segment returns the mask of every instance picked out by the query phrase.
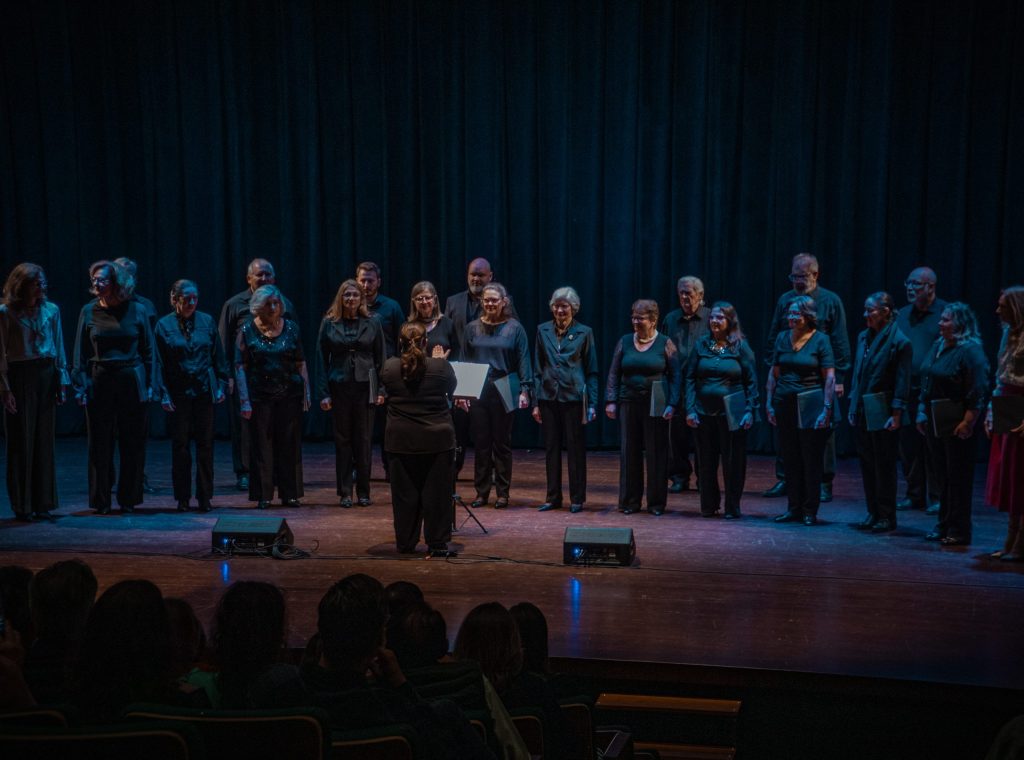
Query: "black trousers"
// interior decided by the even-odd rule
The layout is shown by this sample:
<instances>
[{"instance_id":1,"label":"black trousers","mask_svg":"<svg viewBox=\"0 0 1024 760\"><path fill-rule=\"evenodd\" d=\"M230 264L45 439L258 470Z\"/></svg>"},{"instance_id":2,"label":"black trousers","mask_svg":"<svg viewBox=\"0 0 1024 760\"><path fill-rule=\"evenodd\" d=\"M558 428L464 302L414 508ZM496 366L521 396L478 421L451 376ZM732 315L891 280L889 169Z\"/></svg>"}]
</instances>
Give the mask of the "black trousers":
<instances>
[{"instance_id":1,"label":"black trousers","mask_svg":"<svg viewBox=\"0 0 1024 760\"><path fill-rule=\"evenodd\" d=\"M539 401L546 456L546 480L547 488L545 501L554 504L562 504L562 449L564 444L567 451L570 503L583 505L586 499L586 488L587 472L585 442L585 429L582 419L585 402Z\"/></svg>"},{"instance_id":2,"label":"black trousers","mask_svg":"<svg viewBox=\"0 0 1024 760\"><path fill-rule=\"evenodd\" d=\"M301 442L303 403L301 398L284 398L272 400L251 400L252 415L249 421L251 466L249 484L249 499L253 501L271 501L276 486L280 500L299 498L304 494L301 454Z\"/></svg>"},{"instance_id":3,"label":"black trousers","mask_svg":"<svg viewBox=\"0 0 1024 760\"><path fill-rule=\"evenodd\" d=\"M195 495L199 501L209 501L213 493L213 461L214 405L208 394L193 398L188 397L172 398L176 410L167 414L167 427L171 439L172 457L172 478L175 501L189 500L191 494L192 461L191 442L195 441L196 479Z\"/></svg>"},{"instance_id":4,"label":"black trousers","mask_svg":"<svg viewBox=\"0 0 1024 760\"><path fill-rule=\"evenodd\" d=\"M454 450L417 454L389 452L391 490L396 544L399 552L411 552L415 550L422 526L423 535L429 549L445 550L450 539L452 522L452 496L451 487Z\"/></svg>"},{"instance_id":5,"label":"black trousers","mask_svg":"<svg viewBox=\"0 0 1024 760\"><path fill-rule=\"evenodd\" d=\"M336 459L336 473L337 495L351 499L353 486L353 468L355 471L356 498L369 498L372 461L372 436L376 406L369 405L369 382L364 382L332 383L330 389L332 408L332 425Z\"/></svg>"},{"instance_id":6,"label":"black trousers","mask_svg":"<svg viewBox=\"0 0 1024 760\"><path fill-rule=\"evenodd\" d=\"M454 425L456 433L456 444L453 482L456 481L464 463L466 451L472 446L472 439L470 430L471 426L470 413L458 407L453 407L452 412ZM457 492L457 488L452 492Z\"/></svg>"},{"instance_id":7,"label":"black trousers","mask_svg":"<svg viewBox=\"0 0 1024 760\"><path fill-rule=\"evenodd\" d=\"M92 371L92 395L86 406L88 441L89 505L95 509L108 509L111 504L111 465L115 440L119 453L119 473L116 498L120 507L132 507L143 502L143 486L146 438L146 403L140 402L136 370L132 367L106 368L97 364Z\"/></svg>"},{"instance_id":8,"label":"black trousers","mask_svg":"<svg viewBox=\"0 0 1024 760\"><path fill-rule=\"evenodd\" d=\"M59 392L59 374L52 359L27 360L8 364L8 379L17 407L17 414L4 413L7 460L6 470L7 490L13 512L20 515L52 510L58 507L54 452L56 399Z\"/></svg>"},{"instance_id":9,"label":"black trousers","mask_svg":"<svg viewBox=\"0 0 1024 760\"><path fill-rule=\"evenodd\" d=\"M473 401L470 407L470 423L474 446L474 484L478 498L485 499L489 497L492 481L499 499L508 499L512 472L511 436L514 420L514 412L506 412L499 393L489 381L485 386L481 398Z\"/></svg>"},{"instance_id":10,"label":"black trousers","mask_svg":"<svg viewBox=\"0 0 1024 760\"><path fill-rule=\"evenodd\" d=\"M237 390L228 398L228 405L231 439L233 469L237 477L248 475L250 468L250 438L249 427L250 421L241 416L240 409L239 396Z\"/></svg>"},{"instance_id":11,"label":"black trousers","mask_svg":"<svg viewBox=\"0 0 1024 760\"><path fill-rule=\"evenodd\" d=\"M825 451L832 434L831 429L799 429L796 396L792 395L779 400L775 405L776 423L780 451L786 475L788 503L789 511L806 516L816 516L820 503L820 489Z\"/></svg>"},{"instance_id":12,"label":"black trousers","mask_svg":"<svg viewBox=\"0 0 1024 760\"><path fill-rule=\"evenodd\" d=\"M940 484L939 499L940 507L939 518L936 529L942 536L970 540L972 535L972 499L977 445L976 436L977 425L968 439L964 440L954 436L941 438L935 437L930 419L927 425L927 449Z\"/></svg>"},{"instance_id":13,"label":"black trousers","mask_svg":"<svg viewBox=\"0 0 1024 760\"><path fill-rule=\"evenodd\" d=\"M644 470L646 465L647 509L664 509L667 501L667 478L669 451L669 422L661 417L653 417L649 415L650 403L649 399L634 401L621 401L618 405L618 415L620 426L620 469L619 508L639 509L644 492Z\"/></svg>"},{"instance_id":14,"label":"black trousers","mask_svg":"<svg viewBox=\"0 0 1024 760\"><path fill-rule=\"evenodd\" d=\"M830 428L824 445L823 460L821 470L821 483L832 483L835 477L837 457L835 443L834 428ZM777 480L787 481L785 464L781 451L781 443L779 443L779 454L776 459L775 467ZM833 411L833 419L838 413L838 405Z\"/></svg>"},{"instance_id":15,"label":"black trousers","mask_svg":"<svg viewBox=\"0 0 1024 760\"><path fill-rule=\"evenodd\" d=\"M920 389L916 388L911 391L905 417L909 423L902 426L899 431L899 455L903 474L906 484L905 496L917 508L923 508L940 500L941 494L941 485L933 463L933 459L929 456L925 437L920 434L913 423L916 418Z\"/></svg>"},{"instance_id":16,"label":"black trousers","mask_svg":"<svg viewBox=\"0 0 1024 760\"><path fill-rule=\"evenodd\" d=\"M746 476L746 445L747 431L741 428L735 431L729 431L726 415L706 416L700 415L699 425L694 432L697 445L697 461L699 468L700 498L701 514L709 515L718 511L721 495L718 478L719 462L721 465L725 496L725 513L740 515L740 504Z\"/></svg>"},{"instance_id":17,"label":"black trousers","mask_svg":"<svg viewBox=\"0 0 1024 760\"><path fill-rule=\"evenodd\" d=\"M867 431L862 421L856 428L858 452L868 515L875 520L886 519L896 523L897 468L899 431Z\"/></svg>"},{"instance_id":18,"label":"black trousers","mask_svg":"<svg viewBox=\"0 0 1024 760\"><path fill-rule=\"evenodd\" d=\"M668 467L668 474L670 478L678 478L684 481L688 481L691 475L696 471L699 479L699 449L695 444L695 437L692 430L686 423L684 414L676 414L669 423L670 441L670 461ZM690 452L694 453L696 468L690 461Z\"/></svg>"}]
</instances>

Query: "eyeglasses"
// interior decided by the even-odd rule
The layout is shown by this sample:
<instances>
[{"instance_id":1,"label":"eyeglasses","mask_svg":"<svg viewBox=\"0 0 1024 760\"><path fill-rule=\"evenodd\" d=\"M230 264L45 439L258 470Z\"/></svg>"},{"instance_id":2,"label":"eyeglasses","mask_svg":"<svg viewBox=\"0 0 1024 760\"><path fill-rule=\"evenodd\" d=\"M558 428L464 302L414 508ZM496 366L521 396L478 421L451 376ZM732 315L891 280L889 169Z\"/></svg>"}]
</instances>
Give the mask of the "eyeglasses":
<instances>
[{"instance_id":1,"label":"eyeglasses","mask_svg":"<svg viewBox=\"0 0 1024 760\"><path fill-rule=\"evenodd\" d=\"M908 290L911 289L915 290L924 288L933 283L913 280L908 280L904 282L904 285Z\"/></svg>"},{"instance_id":2,"label":"eyeglasses","mask_svg":"<svg viewBox=\"0 0 1024 760\"><path fill-rule=\"evenodd\" d=\"M111 280L109 277L95 277L91 279L91 285L98 286L104 284L109 284Z\"/></svg>"},{"instance_id":3,"label":"eyeglasses","mask_svg":"<svg viewBox=\"0 0 1024 760\"><path fill-rule=\"evenodd\" d=\"M817 272L811 272L813 273L797 274L790 274L787 279L792 282L806 281L813 278L817 276Z\"/></svg>"},{"instance_id":4,"label":"eyeglasses","mask_svg":"<svg viewBox=\"0 0 1024 760\"><path fill-rule=\"evenodd\" d=\"M418 303L428 303L433 301L435 297L432 295L419 295L421 296L416 296L413 300Z\"/></svg>"},{"instance_id":5,"label":"eyeglasses","mask_svg":"<svg viewBox=\"0 0 1024 760\"><path fill-rule=\"evenodd\" d=\"M481 303L492 305L501 303L502 299L500 298L483 298Z\"/></svg>"}]
</instances>

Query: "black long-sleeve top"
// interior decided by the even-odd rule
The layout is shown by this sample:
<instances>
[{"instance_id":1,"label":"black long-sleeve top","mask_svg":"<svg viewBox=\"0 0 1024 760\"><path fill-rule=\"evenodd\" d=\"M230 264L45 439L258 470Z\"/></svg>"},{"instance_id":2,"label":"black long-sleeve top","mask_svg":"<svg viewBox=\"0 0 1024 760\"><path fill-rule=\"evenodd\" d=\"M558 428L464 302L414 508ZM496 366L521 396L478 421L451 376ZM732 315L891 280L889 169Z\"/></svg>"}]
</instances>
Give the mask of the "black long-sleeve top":
<instances>
[{"instance_id":1,"label":"black long-sleeve top","mask_svg":"<svg viewBox=\"0 0 1024 760\"><path fill-rule=\"evenodd\" d=\"M981 411L987 402L989 378L989 364L980 341L973 341L947 346L941 337L934 345L922 368L922 381L918 414L923 413L930 416L930 404L932 400L945 399L964 404L966 408Z\"/></svg>"},{"instance_id":2,"label":"black long-sleeve top","mask_svg":"<svg viewBox=\"0 0 1024 760\"><path fill-rule=\"evenodd\" d=\"M511 319L496 325L487 324L478 318L466 326L463 362L489 364L487 384L513 373L518 374L521 390L529 393L533 383L533 377L526 332L517 320Z\"/></svg>"},{"instance_id":3,"label":"black long-sleeve top","mask_svg":"<svg viewBox=\"0 0 1024 760\"><path fill-rule=\"evenodd\" d=\"M222 308L218 325L218 330L222 344L227 352L233 351L238 333L244 323L252 322L253 316L250 310L250 304L253 291L247 289L234 295L225 302ZM294 319L295 315L293 304L282 293L281 297L284 317Z\"/></svg>"},{"instance_id":4,"label":"black long-sleeve top","mask_svg":"<svg viewBox=\"0 0 1024 760\"><path fill-rule=\"evenodd\" d=\"M824 387L825 383L822 370L834 368L832 348L828 337L818 329L798 351L793 348L790 331L786 330L777 336L773 352L775 363L780 371L776 381L772 402L808 390Z\"/></svg>"},{"instance_id":5,"label":"black long-sleeve top","mask_svg":"<svg viewBox=\"0 0 1024 760\"><path fill-rule=\"evenodd\" d=\"M317 399L327 398L331 385L351 382L370 382L378 378L385 359L385 341L380 322L374 316L334 321L326 317L322 321L317 340L315 381Z\"/></svg>"},{"instance_id":6,"label":"black long-sleeve top","mask_svg":"<svg viewBox=\"0 0 1024 760\"><path fill-rule=\"evenodd\" d=\"M913 352L912 344L899 328L894 320L876 334L868 328L859 334L857 341L856 359L852 376L852 386L849 398L849 414L859 415L864 395L882 392L891 396L890 409L906 409L910 392Z\"/></svg>"},{"instance_id":7,"label":"black long-sleeve top","mask_svg":"<svg viewBox=\"0 0 1024 760\"><path fill-rule=\"evenodd\" d=\"M768 337L765 358L766 365L772 366L777 363L774 354L779 333L788 332L787 310L790 302L798 295L807 295L815 302L817 313L817 330L828 336L833 358L833 367L836 372L836 383L844 383L845 374L851 369L851 350L847 328L845 310L841 300L837 294L818 285L814 291L802 294L794 290L784 293L779 299L775 308Z\"/></svg>"},{"instance_id":8,"label":"black long-sleeve top","mask_svg":"<svg viewBox=\"0 0 1024 760\"><path fill-rule=\"evenodd\" d=\"M367 303L367 308L372 316L376 317L379 321L383 332L384 340L385 358L389 358L398 353L398 341L401 327L406 320L400 305L394 299L378 293L374 301Z\"/></svg>"},{"instance_id":9,"label":"black long-sleeve top","mask_svg":"<svg viewBox=\"0 0 1024 760\"><path fill-rule=\"evenodd\" d=\"M588 407L596 407L598 392L598 365L594 335L591 328L573 320L561 336L557 332L554 321L545 322L537 328L534 355L535 400L570 402L583 400Z\"/></svg>"},{"instance_id":10,"label":"black long-sleeve top","mask_svg":"<svg viewBox=\"0 0 1024 760\"><path fill-rule=\"evenodd\" d=\"M678 352L681 368L686 366L691 352L700 339L709 332L709 324L710 308L701 305L692 316L686 316L681 308L676 309L670 312L663 318L660 331L666 334L673 342Z\"/></svg>"},{"instance_id":11,"label":"black long-sleeve top","mask_svg":"<svg viewBox=\"0 0 1024 760\"><path fill-rule=\"evenodd\" d=\"M659 333L648 349L641 351L635 347L633 332L625 335L617 342L608 375L606 389L606 404L624 401L646 401L650 398L651 388L655 382L663 380L667 381L666 406L678 407L681 394L682 374L677 351L673 342L664 333Z\"/></svg>"},{"instance_id":12,"label":"black long-sleeve top","mask_svg":"<svg viewBox=\"0 0 1024 760\"><path fill-rule=\"evenodd\" d=\"M726 346L720 352L715 346L714 340L709 336L698 341L691 352L686 365L685 381L687 414L696 414L704 416L717 416L725 413L723 397L740 390L744 391L746 402L745 411L754 415L758 405L758 395L755 356L746 339Z\"/></svg>"},{"instance_id":13,"label":"black long-sleeve top","mask_svg":"<svg viewBox=\"0 0 1024 760\"><path fill-rule=\"evenodd\" d=\"M896 325L911 343L913 352L912 369L912 387L919 388L922 368L939 336L939 322L941 315L947 304L944 300L936 298L929 307L923 310L917 309L914 304L908 304L897 311Z\"/></svg>"},{"instance_id":14,"label":"black long-sleeve top","mask_svg":"<svg viewBox=\"0 0 1024 760\"><path fill-rule=\"evenodd\" d=\"M195 398L206 395L215 396L218 389L222 389L231 376L223 347L213 317L197 310L189 319L183 320L175 313L167 314L157 322L154 336L160 368L161 390L172 398Z\"/></svg>"},{"instance_id":15,"label":"black long-sleeve top","mask_svg":"<svg viewBox=\"0 0 1024 760\"><path fill-rule=\"evenodd\" d=\"M422 454L453 450L456 445L454 425L452 420L450 398L454 393L457 382L454 371L447 360L427 356L425 375L416 383L408 383L402 378L401 357L393 357L385 361L381 377L388 400L384 447L387 452L403 454Z\"/></svg>"},{"instance_id":16,"label":"black long-sleeve top","mask_svg":"<svg viewBox=\"0 0 1024 760\"><path fill-rule=\"evenodd\" d=\"M242 325L236 338L235 349L235 364L243 366L250 401L269 401L302 398L305 392L305 386L299 366L305 362L298 326L293 320L285 318L282 330L278 336L270 337L263 335L252 320Z\"/></svg>"},{"instance_id":17,"label":"black long-sleeve top","mask_svg":"<svg viewBox=\"0 0 1024 760\"><path fill-rule=\"evenodd\" d=\"M148 316L143 306L134 300L124 301L112 307L102 306L97 299L83 306L79 319L74 350L73 382L77 393L88 395L91 385L92 367L97 366L136 366L142 369L140 377L140 400L146 400L147 393L155 396L159 383L151 330Z\"/></svg>"},{"instance_id":18,"label":"black long-sleeve top","mask_svg":"<svg viewBox=\"0 0 1024 760\"><path fill-rule=\"evenodd\" d=\"M466 290L447 297L443 313L453 321L453 330L456 343L460 350L465 347L465 334L467 325L481 316L482 312L482 304L479 298L473 296ZM509 295L505 313L508 318L519 320L511 295Z\"/></svg>"},{"instance_id":19,"label":"black long-sleeve top","mask_svg":"<svg viewBox=\"0 0 1024 760\"><path fill-rule=\"evenodd\" d=\"M435 346L439 346L445 351L450 353L447 357L449 361L459 361L460 348L455 331L454 322L447 316L442 314L432 329L427 332L426 355L431 356Z\"/></svg>"}]
</instances>

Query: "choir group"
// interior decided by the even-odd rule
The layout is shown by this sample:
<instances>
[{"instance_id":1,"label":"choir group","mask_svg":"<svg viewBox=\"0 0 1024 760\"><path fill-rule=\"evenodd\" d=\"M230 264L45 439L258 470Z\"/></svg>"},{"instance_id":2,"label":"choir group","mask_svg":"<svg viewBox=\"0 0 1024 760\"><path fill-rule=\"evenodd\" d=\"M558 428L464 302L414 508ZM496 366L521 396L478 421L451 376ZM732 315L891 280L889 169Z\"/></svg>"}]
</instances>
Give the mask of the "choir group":
<instances>
[{"instance_id":1,"label":"choir group","mask_svg":"<svg viewBox=\"0 0 1024 760\"><path fill-rule=\"evenodd\" d=\"M572 287L557 288L549 301L552 319L538 326L532 345L509 295L483 258L469 263L466 290L449 297L442 311L436 288L425 280L412 286L408 311L382 292L379 266L364 261L339 288L319 327L311 378L292 304L276 286L272 263L258 258L247 267L247 288L224 303L218 323L199 308L197 284L180 279L170 287L171 313L159 318L153 303L135 292L135 263L121 258L89 267L91 300L80 312L70 367L66 361L59 308L47 299L47 276L37 264L19 263L7 277L0 306L0 385L6 429L8 494L17 520L52 519L57 500L54 452L55 406L71 396L85 408L88 431L89 506L101 515L111 512L112 491L123 514L143 501L148 402L159 401L169 417L174 495L179 511L212 509L214 405L229 401L235 483L261 509L276 495L284 506L301 506L303 413L314 403L330 415L336 455L337 491L340 507L370 506L371 435L378 413L387 418L382 452L391 487L398 549L413 552L422 529L430 552L448 551L452 486L467 445L474 446L474 506L508 507L512 477L511 436L515 410L528 408L543 430L548 488L540 512L562 508L562 449L568 454L569 510L579 513L586 501L585 425L597 416L599 375L594 332L578 320L581 299ZM777 432L777 482L763 495L787 497L787 509L774 520L815 526L820 503L831 500L835 463L834 431L842 408L857 437L867 515L854 527L874 534L893 531L899 510L923 509L939 518L928 538L946 545L970 544L975 437L980 428L992 438L984 499L1010 515L1005 547L992 555L1005 560L1024 560L1024 286L1007 287L996 305L1003 329L993 387L975 316L967 304L937 298L935 273L925 266L912 271L905 282L908 303L900 309L883 290L866 296L863 327L851 352L842 301L819 283L816 257L802 252L793 258L789 289L778 300L762 359L768 376L761 396L754 350L744 336L735 306L723 300L705 306L703 282L692 275L678 279L679 307L662 317L657 302L640 298L631 307L632 331L616 342L605 385L604 412L621 429L619 511L664 514L668 495L696 486L702 516L739 519L746 471L746 434L762 414ZM454 360L488 366L483 390L474 398L455 397ZM899 462L906 482L905 498L897 499Z\"/></svg>"}]
</instances>

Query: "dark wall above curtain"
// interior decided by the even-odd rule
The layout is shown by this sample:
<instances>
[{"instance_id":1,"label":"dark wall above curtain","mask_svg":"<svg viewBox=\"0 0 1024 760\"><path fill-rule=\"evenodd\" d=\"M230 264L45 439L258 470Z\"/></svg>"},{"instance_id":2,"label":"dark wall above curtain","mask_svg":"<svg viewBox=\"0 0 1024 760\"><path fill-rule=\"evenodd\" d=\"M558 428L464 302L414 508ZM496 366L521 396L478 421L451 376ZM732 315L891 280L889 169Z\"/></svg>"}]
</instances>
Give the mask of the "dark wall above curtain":
<instances>
[{"instance_id":1,"label":"dark wall above curtain","mask_svg":"<svg viewBox=\"0 0 1024 760\"><path fill-rule=\"evenodd\" d=\"M0 5L0 239L5 273L16 261L34 260L48 269L53 299L63 307L68 340L86 293L86 266L94 259L127 255L140 262L140 290L163 306L170 283L183 275L199 282L203 309L216 314L225 298L243 287L245 263L259 255L277 264L280 284L297 305L308 346L336 286L364 258L383 266L385 291L405 305L411 283L430 278L444 295L463 289L466 260L485 255L512 292L529 331L548 315L546 301L554 287L572 283L583 297L581 319L596 328L605 370L614 340L629 329L629 304L638 297L655 297L665 312L675 306L674 281L687 272L704 278L708 300L731 299L758 351L793 253L812 250L821 260L821 282L844 297L854 335L865 294L883 287L903 298L901 283L911 267L925 262L937 269L942 297L966 300L981 313L991 355L997 339L994 305L999 287L1024 278L1024 5L1014 0L900 2L783 0L418 2L34 1ZM592 444L614 445L618 433L605 420L591 431ZM524 417L516 427L519 443L535 442L534 424Z\"/></svg>"}]
</instances>

